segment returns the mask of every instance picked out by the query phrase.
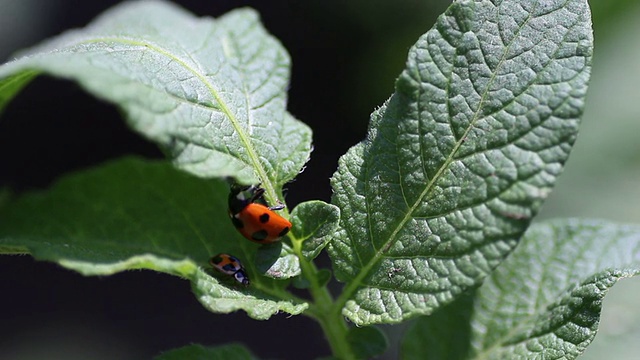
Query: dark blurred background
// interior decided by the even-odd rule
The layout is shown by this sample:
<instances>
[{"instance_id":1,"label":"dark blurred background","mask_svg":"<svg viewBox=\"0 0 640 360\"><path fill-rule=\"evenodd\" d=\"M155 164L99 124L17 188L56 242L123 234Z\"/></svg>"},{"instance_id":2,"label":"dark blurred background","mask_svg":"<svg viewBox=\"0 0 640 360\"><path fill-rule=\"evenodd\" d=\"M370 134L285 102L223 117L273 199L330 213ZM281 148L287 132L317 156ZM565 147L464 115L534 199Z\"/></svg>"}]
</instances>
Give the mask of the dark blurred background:
<instances>
[{"instance_id":1,"label":"dark blurred background","mask_svg":"<svg viewBox=\"0 0 640 360\"><path fill-rule=\"evenodd\" d=\"M0 359L145 359L169 349L193 343L212 345L235 341L246 343L260 358L309 359L330 353L319 327L306 317L279 315L268 321L253 321L244 314L218 315L207 312L194 298L186 281L149 271L129 272L107 277L84 277L49 263L34 262L29 256L0 256ZM310 125L314 132L314 151L306 169L289 187L287 201L290 207L308 199L330 200L329 176L335 171L338 157L364 137L369 114L392 93L394 80L401 71L409 48L451 1L412 0L216 1L176 1L198 16L218 16L236 7L249 6L259 10L265 27L282 42L291 55L293 64L288 109L293 115ZM640 4L635 0L592 0L597 53L583 130L566 172L543 211L540 218L582 216L637 223L640 216L640 144L635 138L640 131L639 91L640 75L640 27L636 19L640 16ZM45 188L60 175L128 154L161 157L156 147L127 129L116 108L88 96L73 83L41 76L20 93L0 117L0 186L20 191ZM119 1L25 0L0 0L0 62L12 59L12 53L71 28L81 27ZM640 335L640 314L631 322L626 309L624 320L613 320L611 338L620 339L619 333ZM392 351L385 358L396 358ZM599 358L595 349L591 358ZM613 358L625 359L624 354Z\"/></svg>"}]
</instances>

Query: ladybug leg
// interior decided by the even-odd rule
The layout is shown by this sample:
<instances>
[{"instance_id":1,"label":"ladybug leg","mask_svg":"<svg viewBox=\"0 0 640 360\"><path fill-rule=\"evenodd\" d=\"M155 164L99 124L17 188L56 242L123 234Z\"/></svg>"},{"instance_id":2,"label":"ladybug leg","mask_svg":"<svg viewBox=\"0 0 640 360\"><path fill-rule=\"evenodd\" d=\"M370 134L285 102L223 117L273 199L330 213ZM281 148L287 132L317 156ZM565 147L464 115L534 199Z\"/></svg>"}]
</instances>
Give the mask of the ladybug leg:
<instances>
[{"instance_id":1,"label":"ladybug leg","mask_svg":"<svg viewBox=\"0 0 640 360\"><path fill-rule=\"evenodd\" d=\"M255 202L260 199L263 198L265 191L265 189L260 187L257 187L253 193L250 199L250 202Z\"/></svg>"},{"instance_id":2,"label":"ladybug leg","mask_svg":"<svg viewBox=\"0 0 640 360\"><path fill-rule=\"evenodd\" d=\"M269 209L273 211L274 210L281 210L285 208L286 207L285 204L284 204L279 201L278 200L278 204L274 206L268 207Z\"/></svg>"},{"instance_id":3,"label":"ladybug leg","mask_svg":"<svg viewBox=\"0 0 640 360\"><path fill-rule=\"evenodd\" d=\"M268 205L264 199L264 197L265 189L257 185L253 194L251 197L250 202L258 202L260 199L260 203L262 203L267 206L270 210L281 210L285 208L286 206L278 200L278 204L274 206L268 206Z\"/></svg>"}]
</instances>

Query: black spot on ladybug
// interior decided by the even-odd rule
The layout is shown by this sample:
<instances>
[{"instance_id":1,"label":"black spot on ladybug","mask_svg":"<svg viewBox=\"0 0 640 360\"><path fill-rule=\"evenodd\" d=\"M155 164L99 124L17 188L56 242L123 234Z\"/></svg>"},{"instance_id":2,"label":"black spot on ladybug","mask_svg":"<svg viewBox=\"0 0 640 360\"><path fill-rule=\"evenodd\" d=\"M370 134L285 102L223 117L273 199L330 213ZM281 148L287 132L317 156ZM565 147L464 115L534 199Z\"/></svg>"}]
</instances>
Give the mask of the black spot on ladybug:
<instances>
[{"instance_id":1,"label":"black spot on ladybug","mask_svg":"<svg viewBox=\"0 0 640 360\"><path fill-rule=\"evenodd\" d=\"M290 228L289 227L285 227L279 234L278 236L281 237L285 235L289 232Z\"/></svg>"},{"instance_id":2,"label":"black spot on ladybug","mask_svg":"<svg viewBox=\"0 0 640 360\"><path fill-rule=\"evenodd\" d=\"M262 241L266 239L268 235L267 231L265 230L258 230L260 231L255 232L252 234L251 235L252 239L256 241Z\"/></svg>"},{"instance_id":3,"label":"black spot on ladybug","mask_svg":"<svg viewBox=\"0 0 640 360\"><path fill-rule=\"evenodd\" d=\"M220 256L215 256L211 258L210 261L211 264L218 264L222 262L222 257Z\"/></svg>"},{"instance_id":4,"label":"black spot on ladybug","mask_svg":"<svg viewBox=\"0 0 640 360\"><path fill-rule=\"evenodd\" d=\"M270 218L270 215L268 213L264 213L259 217L259 221L264 224L268 222Z\"/></svg>"},{"instance_id":5,"label":"black spot on ladybug","mask_svg":"<svg viewBox=\"0 0 640 360\"><path fill-rule=\"evenodd\" d=\"M231 217L232 222L234 226L238 229L240 229L244 227L244 223L239 219L235 217Z\"/></svg>"},{"instance_id":6,"label":"black spot on ladybug","mask_svg":"<svg viewBox=\"0 0 640 360\"><path fill-rule=\"evenodd\" d=\"M232 272L236 270L236 265L232 263L228 263L230 264L227 264L222 267L225 271L230 272Z\"/></svg>"}]
</instances>

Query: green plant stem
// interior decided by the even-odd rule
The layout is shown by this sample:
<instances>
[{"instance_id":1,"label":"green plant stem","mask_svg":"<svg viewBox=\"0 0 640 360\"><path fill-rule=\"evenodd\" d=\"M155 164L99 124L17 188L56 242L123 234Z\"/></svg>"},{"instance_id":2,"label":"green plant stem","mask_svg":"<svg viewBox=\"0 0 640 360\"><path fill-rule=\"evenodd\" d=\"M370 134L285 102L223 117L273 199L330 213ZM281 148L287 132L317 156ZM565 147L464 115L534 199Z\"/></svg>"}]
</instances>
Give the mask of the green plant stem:
<instances>
[{"instance_id":1,"label":"green plant stem","mask_svg":"<svg viewBox=\"0 0 640 360\"><path fill-rule=\"evenodd\" d=\"M313 262L308 261L302 254L301 244L303 240L293 239L292 243L295 251L299 259L303 275L310 283L309 290L313 299L313 304L308 311L308 315L316 319L319 323L331 348L333 355L342 360L355 360L356 358L347 339L348 327L340 312L335 310L335 304L333 299L326 286L321 285L318 280L318 270Z\"/></svg>"},{"instance_id":2,"label":"green plant stem","mask_svg":"<svg viewBox=\"0 0 640 360\"><path fill-rule=\"evenodd\" d=\"M321 316L318 320L330 345L333 355L342 360L356 360L350 345L347 340L347 336L348 328L345 322L341 316L334 317L332 311L322 312L328 316Z\"/></svg>"}]
</instances>

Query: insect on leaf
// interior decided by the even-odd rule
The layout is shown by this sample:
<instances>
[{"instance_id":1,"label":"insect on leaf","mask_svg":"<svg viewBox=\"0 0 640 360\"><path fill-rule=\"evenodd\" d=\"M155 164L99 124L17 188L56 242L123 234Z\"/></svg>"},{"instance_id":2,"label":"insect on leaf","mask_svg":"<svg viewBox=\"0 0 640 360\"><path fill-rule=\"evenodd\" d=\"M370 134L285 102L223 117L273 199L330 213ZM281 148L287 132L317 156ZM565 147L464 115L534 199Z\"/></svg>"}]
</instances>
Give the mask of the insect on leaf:
<instances>
[{"instance_id":1,"label":"insect on leaf","mask_svg":"<svg viewBox=\"0 0 640 360\"><path fill-rule=\"evenodd\" d=\"M254 263L256 245L242 239L231 241L237 230L230 224L226 211L227 186L224 182L201 179L179 170L166 161L147 161L135 158L128 158L63 177L48 190L23 194L0 209L0 253L29 253L39 260L51 261L86 275L107 275L134 269L149 269L182 277L191 281L193 290L199 300L211 311L224 313L244 309L252 318L265 319L280 311L299 315L308 304L275 297L273 293L281 294L281 286L259 275ZM210 257L220 252L232 254L241 260L251 279L251 286L242 286L230 276L214 271L208 263Z\"/></svg>"}]
</instances>

